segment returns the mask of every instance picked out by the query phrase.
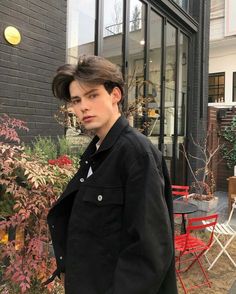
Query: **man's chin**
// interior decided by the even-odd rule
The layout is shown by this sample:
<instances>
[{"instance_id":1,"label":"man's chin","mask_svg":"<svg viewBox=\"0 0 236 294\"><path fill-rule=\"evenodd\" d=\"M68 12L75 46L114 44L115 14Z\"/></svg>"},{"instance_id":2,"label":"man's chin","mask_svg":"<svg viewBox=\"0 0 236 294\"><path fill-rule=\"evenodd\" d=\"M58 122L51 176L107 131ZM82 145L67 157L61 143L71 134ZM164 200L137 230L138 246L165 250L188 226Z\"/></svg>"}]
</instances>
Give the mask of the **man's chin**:
<instances>
[{"instance_id":1,"label":"man's chin","mask_svg":"<svg viewBox=\"0 0 236 294\"><path fill-rule=\"evenodd\" d=\"M90 131L94 131L98 128L96 126L91 124L86 124L88 125L84 125L85 130Z\"/></svg>"},{"instance_id":2,"label":"man's chin","mask_svg":"<svg viewBox=\"0 0 236 294\"><path fill-rule=\"evenodd\" d=\"M97 129L93 126L89 126L87 125L83 127L85 128L85 129L89 131L91 131L95 129Z\"/></svg>"}]
</instances>

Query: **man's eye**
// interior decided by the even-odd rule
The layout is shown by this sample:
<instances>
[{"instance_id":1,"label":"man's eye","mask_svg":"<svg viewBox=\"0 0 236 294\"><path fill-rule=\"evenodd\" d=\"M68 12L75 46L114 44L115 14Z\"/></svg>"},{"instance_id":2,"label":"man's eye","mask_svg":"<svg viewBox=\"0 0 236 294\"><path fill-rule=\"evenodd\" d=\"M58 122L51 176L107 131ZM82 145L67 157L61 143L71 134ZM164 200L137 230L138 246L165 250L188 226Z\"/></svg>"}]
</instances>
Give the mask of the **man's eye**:
<instances>
[{"instance_id":1,"label":"man's eye","mask_svg":"<svg viewBox=\"0 0 236 294\"><path fill-rule=\"evenodd\" d=\"M96 93L92 94L88 97L91 98L95 98L99 95Z\"/></svg>"},{"instance_id":2,"label":"man's eye","mask_svg":"<svg viewBox=\"0 0 236 294\"><path fill-rule=\"evenodd\" d=\"M74 105L78 104L80 101L78 98L77 100L75 100L71 101L71 104Z\"/></svg>"}]
</instances>

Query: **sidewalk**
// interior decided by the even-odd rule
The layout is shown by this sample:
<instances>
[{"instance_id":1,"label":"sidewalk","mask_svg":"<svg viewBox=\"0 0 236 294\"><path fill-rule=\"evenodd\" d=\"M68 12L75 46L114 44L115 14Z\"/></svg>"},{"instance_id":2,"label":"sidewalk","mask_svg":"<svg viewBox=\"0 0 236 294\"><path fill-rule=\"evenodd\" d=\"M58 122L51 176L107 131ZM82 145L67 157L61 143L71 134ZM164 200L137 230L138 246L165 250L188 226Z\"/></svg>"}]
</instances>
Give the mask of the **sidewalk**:
<instances>
[{"instance_id":1,"label":"sidewalk","mask_svg":"<svg viewBox=\"0 0 236 294\"><path fill-rule=\"evenodd\" d=\"M214 193L218 198L218 203L216 208L215 209L208 212L199 211L195 214L199 216L202 215L203 215L215 213L218 213L219 217L218 221L221 222L225 222L228 218L228 197L227 192L219 191L218 191ZM228 291L228 294L235 294L236 292L236 280L235 280L232 286ZM236 213L235 211L231 220L231 225L236 227Z\"/></svg>"},{"instance_id":2,"label":"sidewalk","mask_svg":"<svg viewBox=\"0 0 236 294\"><path fill-rule=\"evenodd\" d=\"M228 293L229 294L235 294L236 292L236 279Z\"/></svg>"}]
</instances>

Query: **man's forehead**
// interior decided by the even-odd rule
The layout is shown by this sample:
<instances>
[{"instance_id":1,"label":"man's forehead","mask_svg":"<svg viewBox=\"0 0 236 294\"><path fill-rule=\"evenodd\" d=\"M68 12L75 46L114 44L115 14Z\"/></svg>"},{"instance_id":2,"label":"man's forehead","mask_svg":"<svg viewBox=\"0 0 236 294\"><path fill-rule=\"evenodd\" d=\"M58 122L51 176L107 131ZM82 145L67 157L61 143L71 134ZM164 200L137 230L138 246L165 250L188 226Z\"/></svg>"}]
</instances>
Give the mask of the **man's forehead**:
<instances>
[{"instance_id":1,"label":"man's forehead","mask_svg":"<svg viewBox=\"0 0 236 294\"><path fill-rule=\"evenodd\" d=\"M70 87L70 92L73 92L73 90L77 90L75 91L78 92L79 96L81 96L85 95L89 92L98 90L104 87L104 86L100 84L96 84L81 82L74 80L76 81L71 82Z\"/></svg>"}]
</instances>

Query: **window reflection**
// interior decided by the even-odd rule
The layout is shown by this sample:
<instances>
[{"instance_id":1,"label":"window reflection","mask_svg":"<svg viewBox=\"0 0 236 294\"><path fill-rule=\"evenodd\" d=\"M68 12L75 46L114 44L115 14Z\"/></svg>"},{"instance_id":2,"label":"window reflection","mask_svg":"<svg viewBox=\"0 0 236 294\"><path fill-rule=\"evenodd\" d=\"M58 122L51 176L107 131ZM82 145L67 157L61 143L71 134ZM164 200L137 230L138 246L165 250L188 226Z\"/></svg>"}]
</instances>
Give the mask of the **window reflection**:
<instances>
[{"instance_id":1,"label":"window reflection","mask_svg":"<svg viewBox=\"0 0 236 294\"><path fill-rule=\"evenodd\" d=\"M155 142L158 146L159 141L160 129L160 110L161 88L161 78L162 56L162 25L163 19L158 14L151 10L150 19L150 40L149 63L149 77L150 83L148 88L148 92L151 99L148 104L148 119L150 124L148 134L154 144Z\"/></svg>"},{"instance_id":2,"label":"window reflection","mask_svg":"<svg viewBox=\"0 0 236 294\"><path fill-rule=\"evenodd\" d=\"M122 66L122 44L123 22L123 0L104 0L104 11L103 13L104 17L103 21L104 25L103 30L103 54L101 54L112 62L118 65ZM105 12L109 11L109 13Z\"/></svg>"},{"instance_id":3,"label":"window reflection","mask_svg":"<svg viewBox=\"0 0 236 294\"><path fill-rule=\"evenodd\" d=\"M178 135L185 136L186 122L186 106L187 100L186 102L187 96L187 73L188 53L188 38L184 35L181 32L180 37L179 58L179 71L178 75L179 79L179 83L178 102Z\"/></svg>"},{"instance_id":4,"label":"window reflection","mask_svg":"<svg viewBox=\"0 0 236 294\"><path fill-rule=\"evenodd\" d=\"M208 102L213 102L215 103L220 102L224 102L225 83L225 73L213 73L209 74L209 97Z\"/></svg>"},{"instance_id":5,"label":"window reflection","mask_svg":"<svg viewBox=\"0 0 236 294\"><path fill-rule=\"evenodd\" d=\"M165 131L164 132L166 136L172 136L174 133L174 114L175 100L176 78L176 30L173 26L168 23L167 25L166 32L166 60L165 81L166 81L165 86L165 123L164 127Z\"/></svg>"},{"instance_id":6,"label":"window reflection","mask_svg":"<svg viewBox=\"0 0 236 294\"><path fill-rule=\"evenodd\" d=\"M131 118L130 120L135 127L142 130L145 128L145 118L144 120L145 104L146 104L144 96L145 87L146 87L144 80L144 71L145 67L144 60L145 33L145 11L146 7L141 1L135 0L131 0L130 3L129 43L128 82L128 94L129 108L132 108L134 110L131 114Z\"/></svg>"},{"instance_id":7,"label":"window reflection","mask_svg":"<svg viewBox=\"0 0 236 294\"><path fill-rule=\"evenodd\" d=\"M173 176L173 151L175 124L175 106L176 84L176 59L177 37L177 32L176 28L169 23L167 23L166 28L166 42L165 46L166 52L165 77L165 84L164 107L164 148L163 152L170 170Z\"/></svg>"},{"instance_id":8,"label":"window reflection","mask_svg":"<svg viewBox=\"0 0 236 294\"><path fill-rule=\"evenodd\" d=\"M83 54L94 54L94 43L95 21L95 0L89 0L85 1L81 0L70 0L68 1L67 36L67 59L68 63L76 63L78 55Z\"/></svg>"}]
</instances>

